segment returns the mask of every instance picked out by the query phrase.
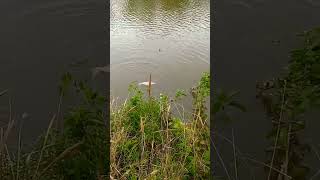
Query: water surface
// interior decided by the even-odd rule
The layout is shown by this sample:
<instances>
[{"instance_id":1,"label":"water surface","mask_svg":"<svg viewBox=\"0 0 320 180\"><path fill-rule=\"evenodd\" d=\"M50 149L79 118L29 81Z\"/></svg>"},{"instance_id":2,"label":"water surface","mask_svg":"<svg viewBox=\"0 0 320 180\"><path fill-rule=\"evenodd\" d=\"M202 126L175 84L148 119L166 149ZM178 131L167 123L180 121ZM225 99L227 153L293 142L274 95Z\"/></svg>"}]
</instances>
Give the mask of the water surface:
<instances>
[{"instance_id":1,"label":"water surface","mask_svg":"<svg viewBox=\"0 0 320 180\"><path fill-rule=\"evenodd\" d=\"M210 17L209 0L139 0L111 0L110 28L111 62L111 94L114 96L126 97L129 83L136 81L141 82L147 80L151 72L152 80L157 83L154 87L156 93L161 91L170 93L174 92L177 88L187 90L198 81L203 71L209 71L210 43Z\"/></svg>"},{"instance_id":2,"label":"water surface","mask_svg":"<svg viewBox=\"0 0 320 180\"><path fill-rule=\"evenodd\" d=\"M32 140L47 127L52 115L57 112L58 94L57 88L61 74L66 70L70 70L67 65L74 62L88 59L87 63L80 68L74 69L71 71L83 77L87 77L90 68L107 64L106 53L106 39L105 26L106 18L105 1L97 0L30 0L26 1L18 0L1 0L0 5L0 90L9 88L13 101L13 118L17 121L21 121L23 112L29 113L29 117L24 121L24 142ZM7 95L0 98L0 120L2 126L8 119L9 108Z\"/></svg>"}]
</instances>

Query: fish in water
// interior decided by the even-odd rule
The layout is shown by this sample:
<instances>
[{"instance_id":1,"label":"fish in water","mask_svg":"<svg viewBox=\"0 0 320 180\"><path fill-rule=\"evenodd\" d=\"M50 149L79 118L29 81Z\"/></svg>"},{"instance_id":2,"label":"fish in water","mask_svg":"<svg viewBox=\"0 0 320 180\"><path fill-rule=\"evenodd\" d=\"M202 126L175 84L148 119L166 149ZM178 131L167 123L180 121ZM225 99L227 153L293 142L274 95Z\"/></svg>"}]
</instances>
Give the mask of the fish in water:
<instances>
[{"instance_id":1,"label":"fish in water","mask_svg":"<svg viewBox=\"0 0 320 180\"><path fill-rule=\"evenodd\" d=\"M151 75L150 73L149 80L149 81L139 83L139 85L144 85L148 87L148 96L151 97L151 88L153 84L157 84L156 83L151 81Z\"/></svg>"},{"instance_id":2,"label":"fish in water","mask_svg":"<svg viewBox=\"0 0 320 180\"><path fill-rule=\"evenodd\" d=\"M139 83L139 85L143 85L147 86L156 84L156 83L151 81L151 75L150 73L149 80L144 82Z\"/></svg>"},{"instance_id":3,"label":"fish in water","mask_svg":"<svg viewBox=\"0 0 320 180\"><path fill-rule=\"evenodd\" d=\"M147 82L142 82L138 84L141 85L149 86L149 81L145 81ZM157 84L155 82L151 82L151 85Z\"/></svg>"}]
</instances>

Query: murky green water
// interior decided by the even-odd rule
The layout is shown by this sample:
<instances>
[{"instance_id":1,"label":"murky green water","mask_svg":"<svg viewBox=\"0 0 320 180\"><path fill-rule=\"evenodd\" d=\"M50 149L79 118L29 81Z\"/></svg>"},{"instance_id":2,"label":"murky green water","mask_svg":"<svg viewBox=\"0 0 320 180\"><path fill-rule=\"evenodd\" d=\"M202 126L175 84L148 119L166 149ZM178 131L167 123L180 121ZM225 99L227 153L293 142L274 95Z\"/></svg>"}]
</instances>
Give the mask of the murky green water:
<instances>
[{"instance_id":1,"label":"murky green water","mask_svg":"<svg viewBox=\"0 0 320 180\"><path fill-rule=\"evenodd\" d=\"M171 92L178 88L183 89L188 89L199 79L202 72L209 71L210 45L210 1L208 0L138 0L111 0L110 28L111 76L111 94L117 96L126 97L128 84L134 81L142 82L147 80L151 72L153 81L157 83L154 87L155 93L160 91Z\"/></svg>"}]
</instances>

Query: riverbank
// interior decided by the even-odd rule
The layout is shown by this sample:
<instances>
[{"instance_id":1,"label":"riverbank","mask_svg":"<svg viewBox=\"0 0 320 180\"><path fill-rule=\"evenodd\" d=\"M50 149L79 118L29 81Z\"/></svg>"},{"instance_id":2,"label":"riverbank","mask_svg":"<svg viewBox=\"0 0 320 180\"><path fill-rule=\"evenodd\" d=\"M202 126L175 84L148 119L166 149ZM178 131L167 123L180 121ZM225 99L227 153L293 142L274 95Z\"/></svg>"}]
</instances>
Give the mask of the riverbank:
<instances>
[{"instance_id":1,"label":"riverbank","mask_svg":"<svg viewBox=\"0 0 320 180\"><path fill-rule=\"evenodd\" d=\"M21 144L21 137L19 132L17 152L9 152L7 145L8 137L16 123L11 119L6 127L1 128L0 159L0 176L6 179L108 179L108 173L110 169L110 178L122 179L139 178L155 179L190 178L208 178L210 170L210 139L207 112L205 105L210 92L209 73L204 73L198 84L192 89L190 94L193 100L193 109L189 111L183 109L183 105L179 101L187 94L183 91L177 91L176 96L171 98L163 94L158 97L146 97L141 89L135 84L129 85L130 98L122 104L116 105L113 100L110 105L111 121L110 132L105 119L105 106L106 98L93 90L83 82L76 79L66 72L61 81L60 90L61 100L70 92L76 92L79 102L63 114L63 128L59 130L55 128L60 117L54 116L51 120L46 132L41 136L31 151L25 151ZM172 113L174 109L178 112L177 116Z\"/></svg>"},{"instance_id":2,"label":"riverbank","mask_svg":"<svg viewBox=\"0 0 320 180\"><path fill-rule=\"evenodd\" d=\"M176 96L172 98L162 94L158 97L145 97L143 92L134 84L130 88L131 98L119 106L112 104L111 113L111 176L115 179L179 179L183 178L190 179L209 179L210 169L210 138L208 121L205 105L206 100L210 93L209 74L205 73L197 86L193 88L191 94L193 98L193 111L187 112L179 102L182 97L186 95L183 91L177 91ZM174 110L179 113L176 117L173 113Z\"/></svg>"}]
</instances>

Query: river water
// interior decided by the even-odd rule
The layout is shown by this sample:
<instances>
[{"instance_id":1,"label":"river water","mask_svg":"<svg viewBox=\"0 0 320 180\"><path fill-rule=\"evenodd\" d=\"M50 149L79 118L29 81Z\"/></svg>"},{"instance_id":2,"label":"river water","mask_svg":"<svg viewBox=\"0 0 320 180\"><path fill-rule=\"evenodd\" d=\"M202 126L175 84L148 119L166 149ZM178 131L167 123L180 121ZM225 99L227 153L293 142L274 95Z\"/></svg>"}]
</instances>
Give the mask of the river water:
<instances>
[{"instance_id":1,"label":"river water","mask_svg":"<svg viewBox=\"0 0 320 180\"><path fill-rule=\"evenodd\" d=\"M289 52L294 48L299 47L301 41L295 35L320 25L320 5L319 1L313 0L284 0L280 1L274 0L217 0L214 4L215 11L213 15L215 20L213 32L213 52L212 57L213 71L215 74L215 82L214 87L229 90L240 90L238 100L247 107L248 111L244 113L232 112L232 122L227 124L217 121L215 123L217 132L232 140L232 127L234 130L235 144L245 155L261 162L265 162L266 158L264 150L269 146L266 136L270 129L270 120L266 118L265 112L260 102L255 98L256 92L255 88L256 82L270 79L279 76L289 59ZM238 166L239 170L239 179L266 179L263 168L260 164L249 162L249 168L245 161L241 161ZM224 163L231 177L235 177L232 145L220 137L216 136L215 141L220 152L223 156ZM319 129L320 124L318 120L318 116L308 116L305 142L312 143L320 152ZM316 173L320 166L320 161L313 151L306 155L307 162L311 168L310 176ZM222 165L220 160L215 156L213 158L215 162L215 170L217 174L225 176L227 174ZM314 179L319 179L319 176Z\"/></svg>"},{"instance_id":2,"label":"river water","mask_svg":"<svg viewBox=\"0 0 320 180\"><path fill-rule=\"evenodd\" d=\"M209 71L210 59L210 4L209 0L125 0L111 0L110 29L111 79L111 95L117 97L127 97L128 91L128 86L131 82L138 81L138 82L147 81L151 72L153 82L158 83L154 86L154 93L164 92L169 93L174 93L176 89L182 89L187 90L193 86L199 79L202 72Z\"/></svg>"},{"instance_id":3,"label":"river water","mask_svg":"<svg viewBox=\"0 0 320 180\"><path fill-rule=\"evenodd\" d=\"M80 68L73 68L72 72L77 74L83 77L87 77L90 68L97 66L103 66L107 64L106 53L106 43L107 35L105 31L106 19L106 10L105 1L99 0L30 0L26 1L16 0L1 0L0 6L0 90L9 89L13 102L12 109L15 121L21 121L24 113L28 115L23 124L23 142L27 142L34 141L37 136L46 129L53 114L57 112L58 94L58 85L60 77L64 71L71 70L68 66L69 64L87 59L88 61ZM9 108L8 95L0 97L0 120L1 126L8 120ZM64 107L70 104L66 103Z\"/></svg>"}]
</instances>

